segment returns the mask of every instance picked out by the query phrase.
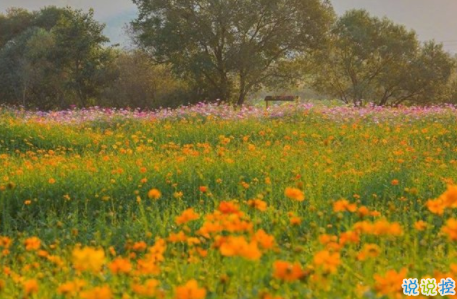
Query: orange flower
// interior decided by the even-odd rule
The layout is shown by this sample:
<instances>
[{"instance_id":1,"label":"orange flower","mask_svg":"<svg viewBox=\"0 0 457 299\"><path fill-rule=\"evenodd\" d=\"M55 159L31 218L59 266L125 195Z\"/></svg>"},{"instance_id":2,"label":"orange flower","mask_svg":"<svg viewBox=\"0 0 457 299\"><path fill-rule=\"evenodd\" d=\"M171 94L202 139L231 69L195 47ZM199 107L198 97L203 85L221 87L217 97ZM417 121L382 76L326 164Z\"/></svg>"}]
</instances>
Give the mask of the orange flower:
<instances>
[{"instance_id":1,"label":"orange flower","mask_svg":"<svg viewBox=\"0 0 457 299\"><path fill-rule=\"evenodd\" d=\"M363 206L359 207L359 208L357 212L358 216L361 218L368 216L370 213L369 209L367 207Z\"/></svg>"},{"instance_id":2,"label":"orange flower","mask_svg":"<svg viewBox=\"0 0 457 299\"><path fill-rule=\"evenodd\" d=\"M425 222L421 220L420 220L414 223L414 225L415 229L419 231L421 231L425 230L428 224Z\"/></svg>"},{"instance_id":3,"label":"orange flower","mask_svg":"<svg viewBox=\"0 0 457 299\"><path fill-rule=\"evenodd\" d=\"M143 241L139 241L141 242L137 242L133 244L132 249L132 250L137 251L143 251L147 248L147 244Z\"/></svg>"},{"instance_id":4,"label":"orange flower","mask_svg":"<svg viewBox=\"0 0 457 299\"><path fill-rule=\"evenodd\" d=\"M89 247L82 248L84 249L76 248L73 251L73 260L74 268L80 271L86 271L99 272L104 264L105 260L105 253L101 248L100 250Z\"/></svg>"},{"instance_id":5,"label":"orange flower","mask_svg":"<svg viewBox=\"0 0 457 299\"><path fill-rule=\"evenodd\" d=\"M340 258L340 254L338 253L331 253L327 250L323 250L315 254L314 259L314 265L318 267L321 267L325 272L334 273L337 271L337 267L341 264Z\"/></svg>"},{"instance_id":6,"label":"orange flower","mask_svg":"<svg viewBox=\"0 0 457 299\"><path fill-rule=\"evenodd\" d=\"M271 249L273 248L275 244L275 240L274 236L270 235L268 235L263 229L259 229L255 234L253 238L253 241L255 241L259 243L264 249Z\"/></svg>"},{"instance_id":7,"label":"orange flower","mask_svg":"<svg viewBox=\"0 0 457 299\"><path fill-rule=\"evenodd\" d=\"M257 241L253 241L249 243L246 240L243 236L230 236L223 240L219 248L220 251L223 256L240 256L245 258L249 260L259 260L262 254L257 245Z\"/></svg>"},{"instance_id":8,"label":"orange flower","mask_svg":"<svg viewBox=\"0 0 457 299\"><path fill-rule=\"evenodd\" d=\"M450 239L454 241L457 241L457 219L450 218L452 219L447 220L446 225L440 230L444 233L447 234Z\"/></svg>"},{"instance_id":9,"label":"orange flower","mask_svg":"<svg viewBox=\"0 0 457 299\"><path fill-rule=\"evenodd\" d=\"M444 206L451 208L457 208L457 185L449 185L448 184L447 189L439 198L443 202Z\"/></svg>"},{"instance_id":10,"label":"orange flower","mask_svg":"<svg viewBox=\"0 0 457 299\"><path fill-rule=\"evenodd\" d=\"M181 242L185 242L187 238L187 237L183 231L181 231L177 233L171 233L169 236L168 241L174 243Z\"/></svg>"},{"instance_id":11,"label":"orange flower","mask_svg":"<svg viewBox=\"0 0 457 299\"><path fill-rule=\"evenodd\" d=\"M431 212L438 215L443 215L445 207L444 203L443 203L442 199L438 199L434 200L428 200L426 203L426 205L430 212Z\"/></svg>"},{"instance_id":12,"label":"orange flower","mask_svg":"<svg viewBox=\"0 0 457 299\"><path fill-rule=\"evenodd\" d=\"M199 188L200 192L205 193L208 191L208 187L204 186L200 186Z\"/></svg>"},{"instance_id":13,"label":"orange flower","mask_svg":"<svg viewBox=\"0 0 457 299\"><path fill-rule=\"evenodd\" d=\"M155 297L157 293L157 288L159 284L159 281L154 279L147 279L144 285L138 284L133 284L132 287L133 292L140 296L149 297Z\"/></svg>"},{"instance_id":14,"label":"orange flower","mask_svg":"<svg viewBox=\"0 0 457 299\"><path fill-rule=\"evenodd\" d=\"M363 261L369 258L374 258L376 257L380 254L381 250L376 244L365 244L361 251L358 253L357 258L358 260Z\"/></svg>"},{"instance_id":15,"label":"orange flower","mask_svg":"<svg viewBox=\"0 0 457 299\"><path fill-rule=\"evenodd\" d=\"M55 184L56 180L54 178L50 178L48 181L49 184Z\"/></svg>"},{"instance_id":16,"label":"orange flower","mask_svg":"<svg viewBox=\"0 0 457 299\"><path fill-rule=\"evenodd\" d=\"M290 224L294 226L297 226L301 224L302 220L301 218L296 216L292 216L290 219Z\"/></svg>"},{"instance_id":17,"label":"orange flower","mask_svg":"<svg viewBox=\"0 0 457 299\"><path fill-rule=\"evenodd\" d=\"M400 236L403 232L401 227L399 223L393 222L395 223L389 223L386 219L382 219L372 223L366 221L358 222L354 224L354 231L371 235L382 236Z\"/></svg>"},{"instance_id":18,"label":"orange flower","mask_svg":"<svg viewBox=\"0 0 457 299\"><path fill-rule=\"evenodd\" d=\"M357 211L357 207L356 204L351 204L348 200L344 199L342 199L333 203L333 211L336 212L344 212L346 211L353 212Z\"/></svg>"},{"instance_id":19,"label":"orange flower","mask_svg":"<svg viewBox=\"0 0 457 299\"><path fill-rule=\"evenodd\" d=\"M239 207L236 203L232 202L222 201L219 205L218 210L224 214L240 214Z\"/></svg>"},{"instance_id":20,"label":"orange flower","mask_svg":"<svg viewBox=\"0 0 457 299\"><path fill-rule=\"evenodd\" d=\"M108 266L112 273L117 274L126 274L130 272L132 268L132 266L129 260L121 258L117 258L108 265L110 266Z\"/></svg>"},{"instance_id":21,"label":"orange flower","mask_svg":"<svg viewBox=\"0 0 457 299\"><path fill-rule=\"evenodd\" d=\"M391 181L391 185L396 186L399 184L399 180L395 179Z\"/></svg>"},{"instance_id":22,"label":"orange flower","mask_svg":"<svg viewBox=\"0 0 457 299\"><path fill-rule=\"evenodd\" d=\"M199 214L195 213L193 209L194 208L190 208L186 210L179 216L175 218L177 219L175 220L178 225L186 224L186 223L191 221L196 220L199 218Z\"/></svg>"},{"instance_id":23,"label":"orange flower","mask_svg":"<svg viewBox=\"0 0 457 299\"><path fill-rule=\"evenodd\" d=\"M351 231L346 231L348 232L341 233L339 243L343 246L348 243L352 243L356 244L360 242L359 234L357 232Z\"/></svg>"},{"instance_id":24,"label":"orange flower","mask_svg":"<svg viewBox=\"0 0 457 299\"><path fill-rule=\"evenodd\" d=\"M26 295L28 295L33 294L38 292L39 288L38 282L34 279L30 279L23 282L23 288Z\"/></svg>"},{"instance_id":25,"label":"orange flower","mask_svg":"<svg viewBox=\"0 0 457 299\"><path fill-rule=\"evenodd\" d=\"M162 195L161 192L157 189L151 189L150 191L149 189L148 196L151 199L157 200L160 199L161 195Z\"/></svg>"},{"instance_id":26,"label":"orange flower","mask_svg":"<svg viewBox=\"0 0 457 299\"><path fill-rule=\"evenodd\" d=\"M296 263L292 264L286 261L276 261L273 266L274 268L274 272L273 276L278 279L286 281L293 281L301 279L304 275L305 274L300 264Z\"/></svg>"},{"instance_id":27,"label":"orange flower","mask_svg":"<svg viewBox=\"0 0 457 299\"><path fill-rule=\"evenodd\" d=\"M390 270L386 272L384 276L382 276L377 274L373 275L376 282L375 285L375 289L379 295L392 295L401 294L402 290L402 284L404 279L406 278L407 270L408 269L404 268L399 272L394 271L396 270Z\"/></svg>"},{"instance_id":28,"label":"orange flower","mask_svg":"<svg viewBox=\"0 0 457 299\"><path fill-rule=\"evenodd\" d=\"M31 238L26 239L24 243L27 251L35 251L39 249L41 245L41 242L39 238L35 237L31 237Z\"/></svg>"},{"instance_id":29,"label":"orange flower","mask_svg":"<svg viewBox=\"0 0 457 299\"><path fill-rule=\"evenodd\" d=\"M112 299L113 295L111 290L108 286L105 286L101 287L97 287L91 290L83 292L81 292L81 296L80 294L81 299Z\"/></svg>"},{"instance_id":30,"label":"orange flower","mask_svg":"<svg viewBox=\"0 0 457 299\"><path fill-rule=\"evenodd\" d=\"M76 280L65 283L59 286L59 287L57 290L58 293L64 295L68 295L73 296L74 294L79 292L84 287L86 283L82 280L76 279Z\"/></svg>"},{"instance_id":31,"label":"orange flower","mask_svg":"<svg viewBox=\"0 0 457 299\"><path fill-rule=\"evenodd\" d=\"M192 279L193 280L188 281L185 285L176 287L175 290L175 299L204 299L206 296L206 290L203 288L199 288L197 281Z\"/></svg>"},{"instance_id":32,"label":"orange flower","mask_svg":"<svg viewBox=\"0 0 457 299\"><path fill-rule=\"evenodd\" d=\"M285 196L289 198L300 202L305 200L305 197L303 192L300 189L288 187L285 190Z\"/></svg>"},{"instance_id":33,"label":"orange flower","mask_svg":"<svg viewBox=\"0 0 457 299\"><path fill-rule=\"evenodd\" d=\"M260 211L265 211L267 208L267 204L266 202L259 199L255 199L253 200L249 200L247 203L249 207L256 209Z\"/></svg>"}]
</instances>

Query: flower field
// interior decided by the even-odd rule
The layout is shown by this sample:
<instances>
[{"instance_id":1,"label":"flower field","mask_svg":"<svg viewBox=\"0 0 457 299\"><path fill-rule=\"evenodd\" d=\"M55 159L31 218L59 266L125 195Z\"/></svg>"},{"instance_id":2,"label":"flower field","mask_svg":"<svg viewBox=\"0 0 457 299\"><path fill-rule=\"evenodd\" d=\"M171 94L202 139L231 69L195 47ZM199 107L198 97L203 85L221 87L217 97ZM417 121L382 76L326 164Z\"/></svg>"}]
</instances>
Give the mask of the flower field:
<instances>
[{"instance_id":1,"label":"flower field","mask_svg":"<svg viewBox=\"0 0 457 299\"><path fill-rule=\"evenodd\" d=\"M208 299L213 298L403 298L402 282L406 278L457 278L457 133L457 109L451 106L423 108L362 108L301 106L233 109L225 106L202 105L152 112L100 109L74 110L46 113L4 109L0 114L0 298L81 298L85 299L144 298Z\"/></svg>"}]
</instances>

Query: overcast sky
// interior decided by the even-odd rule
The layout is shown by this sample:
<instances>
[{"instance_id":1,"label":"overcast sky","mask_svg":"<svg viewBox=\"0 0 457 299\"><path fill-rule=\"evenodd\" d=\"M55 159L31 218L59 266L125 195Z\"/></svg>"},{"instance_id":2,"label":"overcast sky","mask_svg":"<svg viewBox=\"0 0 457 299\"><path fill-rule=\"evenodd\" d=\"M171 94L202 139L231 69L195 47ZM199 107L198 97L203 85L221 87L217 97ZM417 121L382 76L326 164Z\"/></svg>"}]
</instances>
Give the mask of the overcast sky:
<instances>
[{"instance_id":1,"label":"overcast sky","mask_svg":"<svg viewBox=\"0 0 457 299\"><path fill-rule=\"evenodd\" d=\"M457 0L332 0L335 10L340 14L349 9L358 8L365 8L370 12L378 16L386 16L396 22L403 24L417 32L421 40L427 40L434 39L440 42L444 42L446 49L453 52L457 52ZM47 5L66 6L68 5L77 8L87 9L91 7L95 9L97 19L104 22L108 22L108 31L111 35L115 34L122 35L122 22L116 22L116 17L119 16L120 21L128 22L123 20L128 12L135 11L135 6L131 0L0 0L0 11L5 11L5 9L12 6L21 7L34 10Z\"/></svg>"}]
</instances>

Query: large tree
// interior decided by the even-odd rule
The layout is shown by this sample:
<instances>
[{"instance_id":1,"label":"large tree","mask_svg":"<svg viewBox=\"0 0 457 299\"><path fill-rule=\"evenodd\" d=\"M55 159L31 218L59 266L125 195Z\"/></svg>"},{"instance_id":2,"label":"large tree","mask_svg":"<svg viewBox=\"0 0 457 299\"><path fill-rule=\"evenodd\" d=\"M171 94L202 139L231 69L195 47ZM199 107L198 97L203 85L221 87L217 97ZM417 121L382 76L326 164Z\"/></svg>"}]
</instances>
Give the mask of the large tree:
<instances>
[{"instance_id":1,"label":"large tree","mask_svg":"<svg viewBox=\"0 0 457 299\"><path fill-rule=\"evenodd\" d=\"M398 105L407 101L415 103L426 103L437 98L439 93L444 90L452 71L453 61L440 45L431 42L420 44L414 31L407 30L404 26L396 24L386 18L382 19L370 16L365 10L354 10L348 12L337 20L331 32L331 41L321 52L315 52L313 86L319 91L336 97L347 103L358 105L368 102L372 102L379 105Z\"/></svg>"},{"instance_id":2,"label":"large tree","mask_svg":"<svg viewBox=\"0 0 457 299\"><path fill-rule=\"evenodd\" d=\"M328 1L313 0L143 0L132 0L139 7L139 17L131 24L138 43L150 53L157 61L171 63L178 74L191 74L195 82L206 88L207 97L214 100L218 98L225 101L232 101L242 106L248 93L273 77L282 77L284 68L283 63L289 62L299 55L320 47L333 18L333 10Z\"/></svg>"},{"instance_id":3,"label":"large tree","mask_svg":"<svg viewBox=\"0 0 457 299\"><path fill-rule=\"evenodd\" d=\"M79 100L81 106L87 106L91 97L97 96L101 90L103 82L98 79L98 75L103 69L112 59L112 54L109 48L102 46L110 40L102 34L105 25L98 22L94 19L94 12L92 9L86 13L80 10L73 10L66 8L67 12L61 16L57 24L51 30L55 38L55 48L54 55L57 68L66 75L63 79L68 88L74 92Z\"/></svg>"}]
</instances>

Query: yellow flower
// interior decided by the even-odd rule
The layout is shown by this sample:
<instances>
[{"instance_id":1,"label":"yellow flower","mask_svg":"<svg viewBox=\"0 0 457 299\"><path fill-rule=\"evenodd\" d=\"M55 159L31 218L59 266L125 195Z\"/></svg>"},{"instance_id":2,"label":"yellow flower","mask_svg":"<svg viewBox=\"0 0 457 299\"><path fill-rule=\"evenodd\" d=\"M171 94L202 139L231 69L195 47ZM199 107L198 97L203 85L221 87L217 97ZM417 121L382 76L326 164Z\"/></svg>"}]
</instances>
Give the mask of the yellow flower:
<instances>
[{"instance_id":1,"label":"yellow flower","mask_svg":"<svg viewBox=\"0 0 457 299\"><path fill-rule=\"evenodd\" d=\"M89 247L85 247L82 249L76 247L73 251L73 264L75 269L82 271L86 271L99 272L104 264L105 260L105 252L101 249L96 249Z\"/></svg>"},{"instance_id":2,"label":"yellow flower","mask_svg":"<svg viewBox=\"0 0 457 299\"><path fill-rule=\"evenodd\" d=\"M285 190L285 196L289 198L300 202L303 201L304 201L305 197L303 192L300 189L288 187Z\"/></svg>"}]
</instances>

